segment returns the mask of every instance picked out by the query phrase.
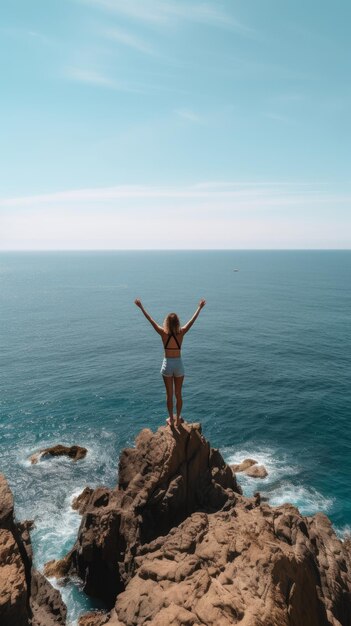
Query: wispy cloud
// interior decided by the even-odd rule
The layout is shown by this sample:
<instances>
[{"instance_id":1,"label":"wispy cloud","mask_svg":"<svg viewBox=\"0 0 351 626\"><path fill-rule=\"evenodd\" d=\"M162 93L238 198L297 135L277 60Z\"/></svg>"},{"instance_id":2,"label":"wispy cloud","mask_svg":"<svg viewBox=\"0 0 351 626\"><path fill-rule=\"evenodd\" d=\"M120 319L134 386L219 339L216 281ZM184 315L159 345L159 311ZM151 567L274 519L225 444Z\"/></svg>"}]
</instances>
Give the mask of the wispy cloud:
<instances>
[{"instance_id":1,"label":"wispy cloud","mask_svg":"<svg viewBox=\"0 0 351 626\"><path fill-rule=\"evenodd\" d=\"M115 82L111 79L102 74L97 71L89 69L85 69L77 67L70 67L65 69L65 73L66 77L74 81L95 85L113 88L117 87L116 86Z\"/></svg>"},{"instance_id":2,"label":"wispy cloud","mask_svg":"<svg viewBox=\"0 0 351 626\"><path fill-rule=\"evenodd\" d=\"M351 233L351 196L334 194L313 185L274 182L270 183L237 181L227 182L205 181L201 183L182 187L138 185L80 189L32 196L0 199L0 249L138 249L221 248L262 248L351 247L350 236L345 233ZM314 226L318 217L318 233Z\"/></svg>"},{"instance_id":3,"label":"wispy cloud","mask_svg":"<svg viewBox=\"0 0 351 626\"><path fill-rule=\"evenodd\" d=\"M20 40L27 39L30 41L35 42L42 44L48 45L57 44L57 40L53 37L49 37L41 32L24 28L18 27L8 27L0 26L0 32L2 36L13 37Z\"/></svg>"},{"instance_id":4,"label":"wispy cloud","mask_svg":"<svg viewBox=\"0 0 351 626\"><path fill-rule=\"evenodd\" d=\"M290 117L285 115L278 114L271 112L273 113L264 113L264 117L269 119L273 121L279 122L285 124L291 125L292 124L296 124L296 121Z\"/></svg>"},{"instance_id":5,"label":"wispy cloud","mask_svg":"<svg viewBox=\"0 0 351 626\"><path fill-rule=\"evenodd\" d=\"M177 109L175 112L177 116L187 121L197 124L203 124L205 119L193 111L189 109L185 108L180 108L182 109Z\"/></svg>"},{"instance_id":6,"label":"wispy cloud","mask_svg":"<svg viewBox=\"0 0 351 626\"><path fill-rule=\"evenodd\" d=\"M50 44L54 41L45 35L37 31L29 30L28 33L29 37L33 40L35 40L41 43L46 44Z\"/></svg>"},{"instance_id":7,"label":"wispy cloud","mask_svg":"<svg viewBox=\"0 0 351 626\"><path fill-rule=\"evenodd\" d=\"M86 68L72 66L72 67L65 68L64 73L65 77L69 80L93 86L109 88L113 90L131 93L141 93L141 89L125 83L119 82L94 69L84 69Z\"/></svg>"},{"instance_id":8,"label":"wispy cloud","mask_svg":"<svg viewBox=\"0 0 351 626\"><path fill-rule=\"evenodd\" d=\"M254 209L267 206L278 207L290 206L294 204L303 206L306 201L310 204L327 203L333 202L337 204L351 202L351 196L339 194L329 194L322 185L317 188L312 184L306 183L239 181L218 182L214 181L207 181L187 186L120 185L111 187L76 189L47 194L0 198L0 208L13 207L66 205L77 206L81 203L91 203L99 206L103 203L112 204L116 201L133 200L191 200L206 200L213 201L213 208L218 207L217 202L221 200L228 201L231 208L250 207Z\"/></svg>"},{"instance_id":9,"label":"wispy cloud","mask_svg":"<svg viewBox=\"0 0 351 626\"><path fill-rule=\"evenodd\" d=\"M151 45L144 41L140 38L126 31L119 28L114 27L114 28L105 29L102 33L107 38L115 41L127 47L131 48L140 52L144 54L155 54L154 50Z\"/></svg>"},{"instance_id":10,"label":"wispy cloud","mask_svg":"<svg viewBox=\"0 0 351 626\"><path fill-rule=\"evenodd\" d=\"M137 20L156 24L176 20L183 20L235 30L244 35L251 35L255 32L253 30L212 4L204 2L187 2L179 0L152 0L146 3L135 0L83 0L86 2L106 10L121 14L129 18Z\"/></svg>"}]
</instances>

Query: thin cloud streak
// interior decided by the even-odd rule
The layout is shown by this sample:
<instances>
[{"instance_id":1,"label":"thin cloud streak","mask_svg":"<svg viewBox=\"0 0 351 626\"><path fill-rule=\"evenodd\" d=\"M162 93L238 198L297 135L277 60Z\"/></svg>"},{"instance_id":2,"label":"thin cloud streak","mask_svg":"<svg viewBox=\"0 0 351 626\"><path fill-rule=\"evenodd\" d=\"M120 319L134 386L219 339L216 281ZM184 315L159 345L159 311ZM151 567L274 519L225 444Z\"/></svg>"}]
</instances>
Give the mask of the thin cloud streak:
<instances>
[{"instance_id":1,"label":"thin cloud streak","mask_svg":"<svg viewBox=\"0 0 351 626\"><path fill-rule=\"evenodd\" d=\"M129 18L153 24L161 24L175 19L219 27L236 31L243 35L249 36L253 36L255 31L225 13L220 11L209 4L199 3L184 3L167 0L154 0L145 6L135 0L82 0L85 2L105 10L121 14Z\"/></svg>"},{"instance_id":2,"label":"thin cloud streak","mask_svg":"<svg viewBox=\"0 0 351 626\"><path fill-rule=\"evenodd\" d=\"M148 44L139 38L133 35L128 32L118 28L114 27L115 28L106 29L101 33L107 38L117 42L127 47L131 48L140 52L144 54L154 55L155 53L154 49Z\"/></svg>"},{"instance_id":3,"label":"thin cloud streak","mask_svg":"<svg viewBox=\"0 0 351 626\"><path fill-rule=\"evenodd\" d=\"M313 189L306 192L306 183L297 184L274 182L268 183L235 181L237 182L203 182L183 187L177 187L138 185L122 185L110 187L77 189L52 193L20 197L4 198L0 199L0 207L21 206L44 204L54 204L58 202L90 202L111 201L121 199L154 199L158 198L179 199L214 199L218 197L225 198L257 198L283 201L288 199L301 197L301 188L305 190L302 197L311 199L311 195L319 200L324 199L337 201L341 199L347 201L351 199L347 196L337 196L322 194L319 190Z\"/></svg>"},{"instance_id":4,"label":"thin cloud streak","mask_svg":"<svg viewBox=\"0 0 351 626\"><path fill-rule=\"evenodd\" d=\"M115 88L115 82L111 79L100 73L94 70L75 67L70 67L65 70L66 77L74 81L113 88Z\"/></svg>"},{"instance_id":5,"label":"thin cloud streak","mask_svg":"<svg viewBox=\"0 0 351 626\"><path fill-rule=\"evenodd\" d=\"M261 211L283 211L287 208L306 213L310 209L334 207L348 207L351 203L351 196L347 195L329 193L325 190L302 184L289 185L285 183L250 183L237 181L228 183L205 182L182 187L137 185L123 185L111 187L77 189L53 193L0 199L0 208L4 212L14 209L26 209L31 210L42 207L48 211L58 209L67 209L75 211L98 212L101 207L114 211L132 210L136 212L181 211L207 212L217 214L221 210L223 215L231 212L248 211L254 212Z\"/></svg>"},{"instance_id":6,"label":"thin cloud streak","mask_svg":"<svg viewBox=\"0 0 351 626\"><path fill-rule=\"evenodd\" d=\"M351 226L351 195L334 194L313 185L299 184L247 182L236 181L228 182L204 181L197 184L179 187L171 186L126 185L103 188L74 189L62 192L0 199L0 250L61 250L147 249L294 248L340 248L351 247ZM314 220L318 217L319 228L317 233Z\"/></svg>"},{"instance_id":7,"label":"thin cloud streak","mask_svg":"<svg viewBox=\"0 0 351 626\"><path fill-rule=\"evenodd\" d=\"M203 118L191 110L182 108L183 109L177 109L175 112L177 116L188 121L192 122L196 124L203 124L204 122L204 118Z\"/></svg>"},{"instance_id":8,"label":"thin cloud streak","mask_svg":"<svg viewBox=\"0 0 351 626\"><path fill-rule=\"evenodd\" d=\"M129 93L134 93L141 94L142 90L129 85L128 84L120 83L112 79L96 70L77 67L69 67L64 70L64 73L66 79L76 82L98 87L102 87L118 91Z\"/></svg>"},{"instance_id":9,"label":"thin cloud streak","mask_svg":"<svg viewBox=\"0 0 351 626\"><path fill-rule=\"evenodd\" d=\"M200 224L197 217L187 216L185 229L183 220L175 220L169 230L169 217L165 211L158 216L152 215L141 221L136 221L135 216L128 213L121 215L100 211L98 216L87 213L82 221L80 216L71 211L62 211L50 216L37 210L31 213L21 212L14 220L14 215L8 215L3 219L0 234L0 250L72 250L185 249L212 249L229 248L234 249L343 248L350 247L350 242L333 221L321 220L318 235L313 223L308 223L288 217L280 216L274 222L262 216L254 221L249 217L241 216L232 216L224 221L212 216L203 216Z\"/></svg>"}]
</instances>

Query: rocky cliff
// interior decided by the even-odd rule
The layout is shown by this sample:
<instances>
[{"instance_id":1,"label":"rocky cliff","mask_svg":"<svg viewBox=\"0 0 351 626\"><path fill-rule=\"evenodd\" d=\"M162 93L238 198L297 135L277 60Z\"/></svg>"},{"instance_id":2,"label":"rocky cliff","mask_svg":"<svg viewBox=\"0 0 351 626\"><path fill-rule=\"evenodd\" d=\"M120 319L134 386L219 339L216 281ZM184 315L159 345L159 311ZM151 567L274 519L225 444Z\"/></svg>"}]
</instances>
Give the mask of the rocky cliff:
<instances>
[{"instance_id":1,"label":"rocky cliff","mask_svg":"<svg viewBox=\"0 0 351 626\"><path fill-rule=\"evenodd\" d=\"M12 493L3 475L0 475L0 626L64 626L66 622L66 608L59 593L40 572L34 569L32 565L32 551L29 533L30 522L17 523L14 517L14 506Z\"/></svg>"},{"instance_id":2,"label":"rocky cliff","mask_svg":"<svg viewBox=\"0 0 351 626\"><path fill-rule=\"evenodd\" d=\"M259 495L251 499L242 496L233 472L205 439L198 424L183 424L178 431L162 427L154 434L144 429L137 438L135 448L122 451L119 465L119 485L114 489L86 489L75 504L82 514L82 520L75 546L64 560L48 563L48 571L59 576L78 574L83 580L86 593L102 598L110 608L109 612L89 614L81 618L80 624L86 626L225 626L233 624L244 626L351 626L351 565L349 544L337 538L327 517L321 514L305 518L290 504L274 508L261 501Z\"/></svg>"}]
</instances>

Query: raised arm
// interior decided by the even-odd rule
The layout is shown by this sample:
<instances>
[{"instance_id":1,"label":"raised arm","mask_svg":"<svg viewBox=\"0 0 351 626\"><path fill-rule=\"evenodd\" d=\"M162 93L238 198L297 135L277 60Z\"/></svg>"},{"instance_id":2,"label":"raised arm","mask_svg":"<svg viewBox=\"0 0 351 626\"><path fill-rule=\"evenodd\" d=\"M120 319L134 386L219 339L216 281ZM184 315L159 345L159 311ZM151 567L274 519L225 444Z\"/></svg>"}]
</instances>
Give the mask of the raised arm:
<instances>
[{"instance_id":1,"label":"raised arm","mask_svg":"<svg viewBox=\"0 0 351 626\"><path fill-rule=\"evenodd\" d=\"M205 306L206 302L203 298L199 303L198 307L191 319L183 326L181 330L184 334L188 332L188 331L192 326L197 318L202 308Z\"/></svg>"},{"instance_id":2,"label":"raised arm","mask_svg":"<svg viewBox=\"0 0 351 626\"><path fill-rule=\"evenodd\" d=\"M164 332L162 327L157 324L156 322L147 312L139 299L135 299L135 305L139 307L146 318L151 324L154 328L157 333L161 334Z\"/></svg>"}]
</instances>

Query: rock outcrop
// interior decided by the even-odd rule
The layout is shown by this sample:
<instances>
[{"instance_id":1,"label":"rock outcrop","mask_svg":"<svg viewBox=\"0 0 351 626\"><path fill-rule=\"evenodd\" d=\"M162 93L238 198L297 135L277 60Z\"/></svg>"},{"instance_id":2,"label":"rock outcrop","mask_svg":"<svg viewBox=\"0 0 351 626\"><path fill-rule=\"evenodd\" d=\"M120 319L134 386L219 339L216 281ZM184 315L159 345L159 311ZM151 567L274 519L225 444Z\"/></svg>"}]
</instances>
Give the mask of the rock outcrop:
<instances>
[{"instance_id":1,"label":"rock outcrop","mask_svg":"<svg viewBox=\"0 0 351 626\"><path fill-rule=\"evenodd\" d=\"M103 599L108 605L112 606L118 593L122 592L135 572L135 556L142 545L166 534L195 511L214 512L229 504L233 504L240 490L233 473L223 460L218 450L212 449L201 433L200 424L182 425L178 431L163 426L154 434L148 429L143 430L136 439L136 447L122 452L119 464L119 484L115 489L99 488L94 490L85 506L77 542L67 558L48 565L46 572L55 573L61 577L70 573L77 573L84 581L84 590L90 595Z\"/></svg>"},{"instance_id":2,"label":"rock outcrop","mask_svg":"<svg viewBox=\"0 0 351 626\"><path fill-rule=\"evenodd\" d=\"M117 624L125 626L149 623L153 626L170 625L194 625L228 626L234 624L245 626L347 626L351 623L350 570L349 557L335 536L328 519L322 514L310 519L304 519L294 507L287 505L276 509L240 498L232 510L213 514L195 513L168 534L142 547L137 557L135 574L123 593L119 595L108 625Z\"/></svg>"},{"instance_id":3,"label":"rock outcrop","mask_svg":"<svg viewBox=\"0 0 351 626\"><path fill-rule=\"evenodd\" d=\"M184 424L178 432L162 427L154 434L149 430L142 431L136 440L136 448L122 451L119 467L119 485L114 489L98 488L92 492L86 502L76 544L64 560L50 564L61 575L80 574L87 593L104 599L112 607L108 613L89 613L80 618L81 626L226 626L233 624L244 626L351 626L351 566L350 545L337 538L327 517L321 513L311 517L302 516L296 508L288 504L275 508L262 501L258 493L252 498L243 497L230 467L226 465L218 451L211 448L202 435L200 426Z\"/></svg>"},{"instance_id":4,"label":"rock outcrop","mask_svg":"<svg viewBox=\"0 0 351 626\"><path fill-rule=\"evenodd\" d=\"M244 459L241 463L232 465L230 466L234 473L241 472L243 472L252 466L258 463L257 462L257 461L253 459L249 458L248 459Z\"/></svg>"},{"instance_id":5,"label":"rock outcrop","mask_svg":"<svg viewBox=\"0 0 351 626\"><path fill-rule=\"evenodd\" d=\"M263 478L267 477L268 473L267 469L262 465L258 465L256 460L250 459L246 459L239 464L230 466L233 472L236 473L242 472L251 477L256 478Z\"/></svg>"},{"instance_id":6,"label":"rock outcrop","mask_svg":"<svg viewBox=\"0 0 351 626\"><path fill-rule=\"evenodd\" d=\"M42 449L30 456L30 460L32 464L36 464L41 459L50 456L54 457L61 456L66 456L70 458L74 461L82 459L86 456L87 452L86 448L76 445L70 446L66 446L59 444L51 447Z\"/></svg>"},{"instance_id":7,"label":"rock outcrop","mask_svg":"<svg viewBox=\"0 0 351 626\"><path fill-rule=\"evenodd\" d=\"M66 608L59 593L42 574L32 567L32 551L29 533L31 522L17 523L14 518L14 506L12 493L4 476L0 474L0 626L64 626L66 622Z\"/></svg>"}]
</instances>

